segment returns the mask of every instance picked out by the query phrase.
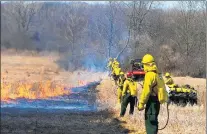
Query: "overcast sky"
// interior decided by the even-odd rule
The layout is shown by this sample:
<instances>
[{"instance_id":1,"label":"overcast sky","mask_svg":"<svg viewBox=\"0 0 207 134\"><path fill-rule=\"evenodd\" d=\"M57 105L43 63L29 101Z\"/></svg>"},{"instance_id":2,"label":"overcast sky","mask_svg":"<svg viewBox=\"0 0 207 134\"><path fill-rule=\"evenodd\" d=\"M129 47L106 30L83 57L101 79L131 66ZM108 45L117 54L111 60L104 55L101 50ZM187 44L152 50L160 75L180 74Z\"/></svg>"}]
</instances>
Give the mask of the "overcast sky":
<instances>
[{"instance_id":1,"label":"overcast sky","mask_svg":"<svg viewBox=\"0 0 207 134\"><path fill-rule=\"evenodd\" d=\"M177 3L179 1L159 1L161 5L161 8L170 8L174 7ZM92 4L99 3L101 3L103 4L109 1L82 1L84 2Z\"/></svg>"},{"instance_id":2,"label":"overcast sky","mask_svg":"<svg viewBox=\"0 0 207 134\"><path fill-rule=\"evenodd\" d=\"M158 1L161 3L160 7L166 9L166 8L170 8L174 7L177 3L179 1ZM101 3L102 4L109 2L107 1L82 1L80 2L85 2L91 4ZM59 1L40 1L43 2L57 2ZM1 1L3 3L6 1ZM69 1L67 2L72 2L70 1ZM60 2L64 2L62 1L61 1ZM29 2L28 0L27 2ZM77 0L76 2L78 2Z\"/></svg>"}]
</instances>

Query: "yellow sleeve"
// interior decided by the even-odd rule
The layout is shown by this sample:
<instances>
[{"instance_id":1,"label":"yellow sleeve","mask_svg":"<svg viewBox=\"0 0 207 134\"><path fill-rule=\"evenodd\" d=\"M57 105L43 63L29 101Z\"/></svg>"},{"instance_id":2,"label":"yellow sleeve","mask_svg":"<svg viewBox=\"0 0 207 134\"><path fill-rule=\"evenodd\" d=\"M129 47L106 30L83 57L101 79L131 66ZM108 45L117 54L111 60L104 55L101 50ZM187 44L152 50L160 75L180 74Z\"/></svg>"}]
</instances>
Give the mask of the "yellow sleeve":
<instances>
[{"instance_id":1,"label":"yellow sleeve","mask_svg":"<svg viewBox=\"0 0 207 134\"><path fill-rule=\"evenodd\" d=\"M142 90L139 103L143 104L142 105L146 104L146 102L147 102L149 97L151 93L151 89L153 85L154 82L155 84L155 75L153 73L149 72L147 73L146 73L144 81L143 90Z\"/></svg>"},{"instance_id":2,"label":"yellow sleeve","mask_svg":"<svg viewBox=\"0 0 207 134\"><path fill-rule=\"evenodd\" d=\"M123 87L122 96L124 96L126 92L128 87L128 84L127 79L124 83Z\"/></svg>"}]
</instances>

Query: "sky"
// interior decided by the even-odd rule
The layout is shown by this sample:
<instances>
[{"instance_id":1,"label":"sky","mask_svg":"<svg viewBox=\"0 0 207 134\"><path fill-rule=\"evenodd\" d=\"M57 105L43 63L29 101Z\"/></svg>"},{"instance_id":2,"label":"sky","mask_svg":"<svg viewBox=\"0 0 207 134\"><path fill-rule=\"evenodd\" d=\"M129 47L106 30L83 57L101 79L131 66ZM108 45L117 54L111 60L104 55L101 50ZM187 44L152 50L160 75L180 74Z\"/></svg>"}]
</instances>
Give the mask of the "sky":
<instances>
[{"instance_id":1,"label":"sky","mask_svg":"<svg viewBox=\"0 0 207 134\"><path fill-rule=\"evenodd\" d=\"M172 8L176 5L178 1L159 1L161 4L162 5L161 8ZM100 3L103 4L109 1L81 1L84 2L92 4Z\"/></svg>"},{"instance_id":2,"label":"sky","mask_svg":"<svg viewBox=\"0 0 207 134\"><path fill-rule=\"evenodd\" d=\"M166 8L171 8L176 5L178 1L159 1L161 4L161 8L168 9ZM109 1L82 1L80 2L85 2L90 4L94 4L98 3L103 4ZM48 1L42 1L45 2L50 2ZM3 3L6 1L1 1ZM55 1L57 2L59 0ZM70 0L69 2L71 2Z\"/></svg>"}]
</instances>

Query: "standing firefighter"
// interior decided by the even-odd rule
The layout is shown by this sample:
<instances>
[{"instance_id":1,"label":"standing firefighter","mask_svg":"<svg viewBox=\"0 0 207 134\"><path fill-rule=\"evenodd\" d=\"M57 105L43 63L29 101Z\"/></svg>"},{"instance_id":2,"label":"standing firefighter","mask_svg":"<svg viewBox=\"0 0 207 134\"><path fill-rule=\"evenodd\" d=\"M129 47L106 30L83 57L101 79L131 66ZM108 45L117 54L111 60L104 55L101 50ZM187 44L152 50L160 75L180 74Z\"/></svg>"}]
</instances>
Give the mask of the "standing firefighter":
<instances>
[{"instance_id":1,"label":"standing firefighter","mask_svg":"<svg viewBox=\"0 0 207 134\"><path fill-rule=\"evenodd\" d=\"M117 82L118 87L117 91L118 95L118 102L120 105L122 96L123 86L124 82L126 79L123 72L121 72Z\"/></svg>"},{"instance_id":2,"label":"standing firefighter","mask_svg":"<svg viewBox=\"0 0 207 134\"><path fill-rule=\"evenodd\" d=\"M115 57L114 60L112 64L112 76L115 82L116 85L117 83L117 81L119 77L121 70L120 65L119 67L119 63L116 59Z\"/></svg>"},{"instance_id":3,"label":"standing firefighter","mask_svg":"<svg viewBox=\"0 0 207 134\"><path fill-rule=\"evenodd\" d=\"M114 68L118 67L119 68L120 67L119 63L120 64L117 60L118 59L114 58L112 64L113 69Z\"/></svg>"},{"instance_id":4,"label":"standing firefighter","mask_svg":"<svg viewBox=\"0 0 207 134\"><path fill-rule=\"evenodd\" d=\"M122 97L121 110L120 117L123 117L125 114L128 103L130 103L130 109L129 114L133 114L134 110L134 107L137 101L137 84L134 80L134 76L130 74L128 76L127 74L127 79L125 80L122 93Z\"/></svg>"},{"instance_id":5,"label":"standing firefighter","mask_svg":"<svg viewBox=\"0 0 207 134\"><path fill-rule=\"evenodd\" d=\"M165 87L164 81L161 76L161 75L158 74L158 70L154 60L153 56L149 54L147 54L143 57L142 62L144 66L145 75L143 89L140 98L138 106L138 110L140 111L145 109L145 125L147 134L157 134L158 130L158 117L160 108L160 104L161 104L167 101L168 98L167 93ZM146 103L146 108L144 108L144 106Z\"/></svg>"}]
</instances>

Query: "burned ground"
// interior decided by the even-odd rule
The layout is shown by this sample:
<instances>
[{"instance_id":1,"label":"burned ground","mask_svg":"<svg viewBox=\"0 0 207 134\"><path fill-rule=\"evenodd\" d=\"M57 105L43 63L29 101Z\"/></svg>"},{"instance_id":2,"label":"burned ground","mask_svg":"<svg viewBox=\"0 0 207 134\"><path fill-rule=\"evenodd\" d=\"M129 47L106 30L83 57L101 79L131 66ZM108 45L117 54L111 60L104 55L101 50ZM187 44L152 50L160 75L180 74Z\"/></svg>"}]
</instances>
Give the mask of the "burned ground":
<instances>
[{"instance_id":1,"label":"burned ground","mask_svg":"<svg viewBox=\"0 0 207 134\"><path fill-rule=\"evenodd\" d=\"M84 133L84 134L88 133L93 134L101 133L99 134L125 133L130 131L121 126L122 122L118 119L111 116L113 115L108 111L93 112L79 113L72 113L68 111L63 111L55 113L41 112L20 113L13 111L6 110L2 115L2 122L1 126L2 130L2 134L9 134L7 133L16 134L38 134L42 133L47 134L80 134Z\"/></svg>"},{"instance_id":2,"label":"burned ground","mask_svg":"<svg viewBox=\"0 0 207 134\"><path fill-rule=\"evenodd\" d=\"M124 119L119 118L120 105L116 105L116 87L113 81L106 76L105 73L93 73L86 71L67 72L57 68L53 61L56 57L55 55L48 57L16 55L7 55L3 54L2 57L1 80L3 79L8 82L13 83L23 79L29 81L33 81L37 82L47 80L58 80L70 87L73 84L78 84L77 80L85 81L93 84L89 86L87 92L84 92L70 95L74 97L80 96L84 98L88 101L88 104L97 104L97 111L82 111L60 110L47 110L35 109L1 108L1 130L2 134L12 133L13 134L37 134L42 133L47 134L75 134L84 133L101 134L109 133L107 134L116 133L135 133L140 134L145 132L144 121L144 111L139 112L135 107L135 112L132 117L128 116L128 110ZM205 107L206 97L205 99L206 87L206 80L202 79L187 77L175 77L175 82L179 84L190 84L198 90L199 102L198 106L187 106L183 108L172 105L169 107L170 113L169 124L165 129L159 132L159 134L178 134L182 133L193 134L197 133L201 134L205 132L206 128L205 126L206 120ZM159 117L159 123L161 128L165 123L167 114L165 105L162 105ZM94 80L100 82L100 84L94 84ZM52 61L50 57L54 57Z\"/></svg>"}]
</instances>

